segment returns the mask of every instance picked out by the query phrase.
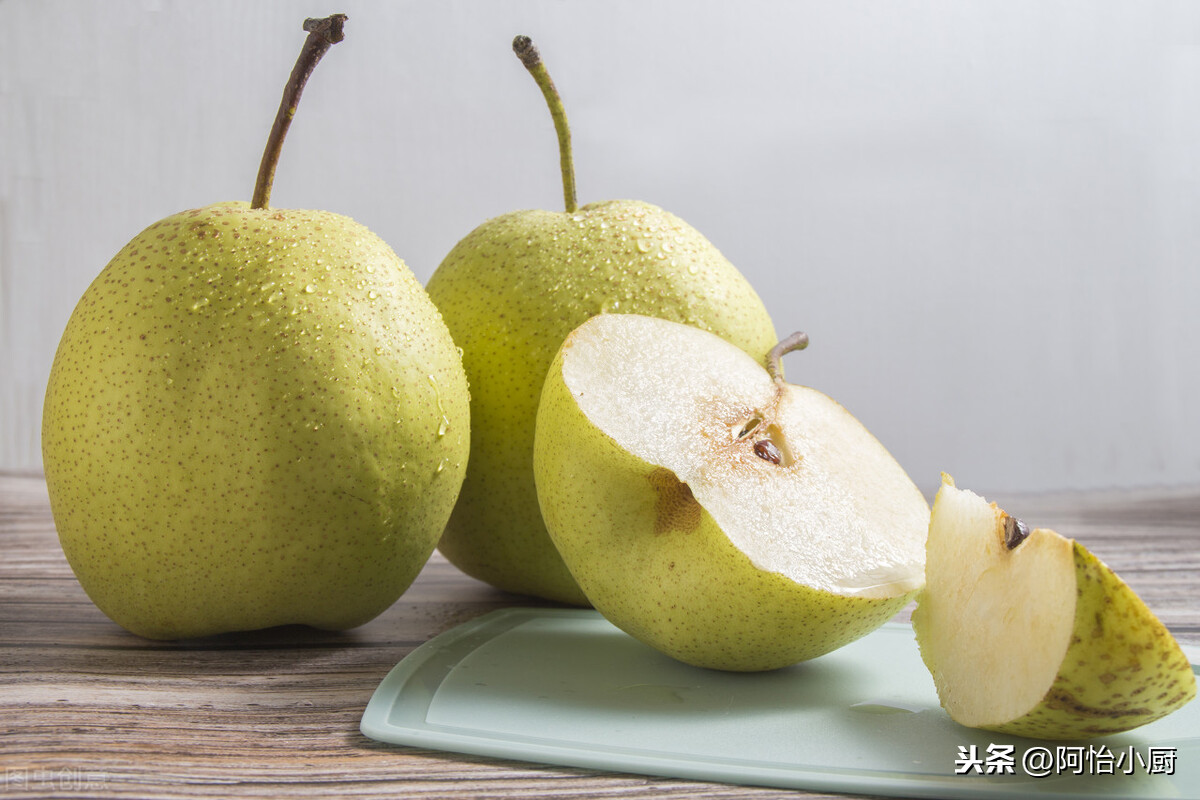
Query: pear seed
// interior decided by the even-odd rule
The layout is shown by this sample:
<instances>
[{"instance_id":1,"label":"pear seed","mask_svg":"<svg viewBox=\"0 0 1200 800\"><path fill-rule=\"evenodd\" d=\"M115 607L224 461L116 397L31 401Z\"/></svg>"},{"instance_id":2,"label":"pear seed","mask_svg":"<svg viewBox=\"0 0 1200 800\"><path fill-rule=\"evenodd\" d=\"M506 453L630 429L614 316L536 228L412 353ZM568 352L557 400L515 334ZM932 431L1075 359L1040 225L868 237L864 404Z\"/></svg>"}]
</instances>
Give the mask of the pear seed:
<instances>
[{"instance_id":1,"label":"pear seed","mask_svg":"<svg viewBox=\"0 0 1200 800\"><path fill-rule=\"evenodd\" d=\"M1004 514L1004 523L1005 543L1008 550L1012 550L1019 546L1030 534L1030 530L1027 524L1018 518Z\"/></svg>"},{"instance_id":2,"label":"pear seed","mask_svg":"<svg viewBox=\"0 0 1200 800\"><path fill-rule=\"evenodd\" d=\"M761 458L774 464L781 464L782 460L782 455L776 445L770 439L765 439L755 443L753 450L756 455Z\"/></svg>"}]
</instances>

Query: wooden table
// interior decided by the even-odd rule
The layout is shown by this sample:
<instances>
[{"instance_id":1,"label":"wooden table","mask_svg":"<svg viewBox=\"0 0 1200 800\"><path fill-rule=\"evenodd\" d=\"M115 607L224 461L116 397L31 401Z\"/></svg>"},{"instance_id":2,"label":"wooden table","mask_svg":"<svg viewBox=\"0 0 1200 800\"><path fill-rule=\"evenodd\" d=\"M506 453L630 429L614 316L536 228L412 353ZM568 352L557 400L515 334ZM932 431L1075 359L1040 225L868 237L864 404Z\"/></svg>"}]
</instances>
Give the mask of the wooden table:
<instances>
[{"instance_id":1,"label":"wooden table","mask_svg":"<svg viewBox=\"0 0 1200 800\"><path fill-rule=\"evenodd\" d=\"M3 798L82 797L182 798L187 797L551 797L796 798L803 793L593 772L387 746L361 736L357 724L372 692L392 666L428 638L490 610L531 601L497 591L466 577L436 554L411 589L384 615L354 631L333 634L295 627L176 643L149 642L124 632L92 605L74 578L59 548L41 475L0 474L0 794ZM1010 512L1080 540L1119 572L1184 643L1200 644L1200 489L1183 491L1112 492L1081 495L992 497Z\"/></svg>"}]
</instances>

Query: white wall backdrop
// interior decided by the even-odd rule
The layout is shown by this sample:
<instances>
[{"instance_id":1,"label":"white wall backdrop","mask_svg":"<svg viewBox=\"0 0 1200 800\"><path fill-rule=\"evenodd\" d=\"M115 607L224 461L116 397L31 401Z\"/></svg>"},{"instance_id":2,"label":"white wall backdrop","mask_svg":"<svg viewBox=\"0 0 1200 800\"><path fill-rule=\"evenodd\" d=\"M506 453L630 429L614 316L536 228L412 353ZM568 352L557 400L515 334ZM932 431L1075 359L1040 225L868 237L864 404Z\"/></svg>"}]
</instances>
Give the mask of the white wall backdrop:
<instances>
[{"instance_id":1,"label":"white wall backdrop","mask_svg":"<svg viewBox=\"0 0 1200 800\"><path fill-rule=\"evenodd\" d=\"M347 39L331 51L309 85L285 150L271 200L278 207L321 207L353 216L389 241L424 282L456 240L486 218L512 209L560 206L555 139L539 92L509 50L513 34L528 33L539 45L565 99L573 128L581 202L622 197L645 199L678 213L711 238L760 290L780 331L805 329L814 345L788 360L789 377L835 396L869 426L926 489L946 470L966 486L992 491L1200 483L1200 95L1200 2L961 1L454 0L434 2L111 2L0 0L0 469L39 469L39 407L56 343L76 300L111 256L141 228L175 211L228 199L249 199L261 150L303 33L302 17L348 12Z\"/></svg>"}]
</instances>

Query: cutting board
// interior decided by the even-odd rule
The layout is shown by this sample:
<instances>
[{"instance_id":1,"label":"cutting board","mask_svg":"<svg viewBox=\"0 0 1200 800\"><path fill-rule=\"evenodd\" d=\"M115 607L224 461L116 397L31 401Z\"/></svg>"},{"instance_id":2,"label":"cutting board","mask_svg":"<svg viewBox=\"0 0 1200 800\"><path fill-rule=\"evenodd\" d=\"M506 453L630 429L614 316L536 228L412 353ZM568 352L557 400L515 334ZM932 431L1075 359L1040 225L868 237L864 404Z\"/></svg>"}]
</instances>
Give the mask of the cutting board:
<instances>
[{"instance_id":1,"label":"cutting board","mask_svg":"<svg viewBox=\"0 0 1200 800\"><path fill-rule=\"evenodd\" d=\"M941 708L908 624L891 623L850 645L812 661L765 673L729 673L692 667L670 659L620 631L593 610L513 608L493 612L437 636L405 657L384 679L365 709L360 728L367 737L394 744L566 766L739 784L902 797L960 798L1038 795L1069 798L1200 798L1200 702L1193 702L1168 717L1128 733L1082 742L1043 742L964 728L952 722ZM1198 652L1189 648L1188 655L1197 671Z\"/></svg>"}]
</instances>

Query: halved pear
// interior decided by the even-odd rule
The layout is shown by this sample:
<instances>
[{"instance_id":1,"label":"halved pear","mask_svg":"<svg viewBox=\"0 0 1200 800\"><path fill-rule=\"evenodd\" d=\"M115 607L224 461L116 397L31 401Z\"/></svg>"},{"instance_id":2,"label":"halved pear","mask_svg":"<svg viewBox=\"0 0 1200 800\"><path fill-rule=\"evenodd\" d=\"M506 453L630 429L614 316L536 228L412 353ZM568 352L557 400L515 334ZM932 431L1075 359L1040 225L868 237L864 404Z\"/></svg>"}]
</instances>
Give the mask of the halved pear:
<instances>
[{"instance_id":1,"label":"halved pear","mask_svg":"<svg viewBox=\"0 0 1200 800\"><path fill-rule=\"evenodd\" d=\"M677 322L629 314L604 314L583 323L566 338L550 368L538 408L533 464L540 506L551 537L576 581L597 610L623 630L686 664L730 670L768 670L815 657L860 638L893 616L923 584L924 541L930 513L925 498L883 446L844 408L818 391L784 383L777 362L788 345L772 350L770 369L715 335Z\"/></svg>"},{"instance_id":2,"label":"halved pear","mask_svg":"<svg viewBox=\"0 0 1200 800\"><path fill-rule=\"evenodd\" d=\"M931 672L943 707L953 720L965 726L1042 739L1080 739L1126 731L1165 716L1196 696L1196 683L1191 665L1174 638L1127 584L1083 546L1048 529L1032 529L974 493L959 488L945 474L934 504L927 544L926 585L912 619L922 658Z\"/></svg>"}]
</instances>

